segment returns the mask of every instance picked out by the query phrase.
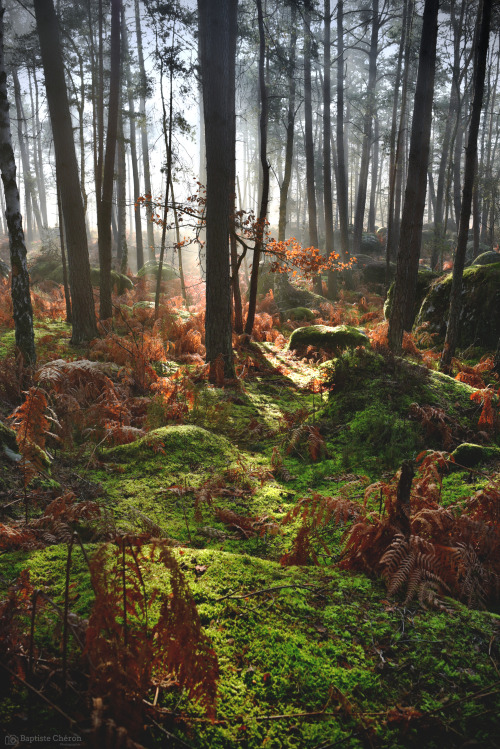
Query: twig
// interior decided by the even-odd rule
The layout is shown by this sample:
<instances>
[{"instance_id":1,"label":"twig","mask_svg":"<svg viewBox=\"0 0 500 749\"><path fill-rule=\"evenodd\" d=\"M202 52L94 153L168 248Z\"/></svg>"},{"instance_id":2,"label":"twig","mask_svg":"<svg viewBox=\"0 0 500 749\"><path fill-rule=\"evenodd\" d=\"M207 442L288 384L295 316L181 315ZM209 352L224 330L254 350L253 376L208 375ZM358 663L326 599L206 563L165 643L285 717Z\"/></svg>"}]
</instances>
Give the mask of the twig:
<instances>
[{"instance_id":1,"label":"twig","mask_svg":"<svg viewBox=\"0 0 500 749\"><path fill-rule=\"evenodd\" d=\"M0 662L0 666L6 670L10 675L16 679L25 687L33 692L68 721L71 726L76 725L77 721L68 715L48 698L42 693L13 671L9 667Z\"/></svg>"},{"instance_id":2,"label":"twig","mask_svg":"<svg viewBox=\"0 0 500 749\"><path fill-rule=\"evenodd\" d=\"M177 742L188 749L192 749L191 745L188 744L184 741L168 731L153 719L151 717L150 719L153 725L170 739L171 739Z\"/></svg>"},{"instance_id":3,"label":"twig","mask_svg":"<svg viewBox=\"0 0 500 749\"><path fill-rule=\"evenodd\" d=\"M285 589L303 589L315 591L319 595L323 595L319 592L321 589L314 586L311 586L299 584L293 585L285 585L267 588L251 592L244 595L235 596L232 592L222 597L215 600L215 602L219 602L226 599L237 599L243 600L253 596L255 596L274 591Z\"/></svg>"}]
</instances>

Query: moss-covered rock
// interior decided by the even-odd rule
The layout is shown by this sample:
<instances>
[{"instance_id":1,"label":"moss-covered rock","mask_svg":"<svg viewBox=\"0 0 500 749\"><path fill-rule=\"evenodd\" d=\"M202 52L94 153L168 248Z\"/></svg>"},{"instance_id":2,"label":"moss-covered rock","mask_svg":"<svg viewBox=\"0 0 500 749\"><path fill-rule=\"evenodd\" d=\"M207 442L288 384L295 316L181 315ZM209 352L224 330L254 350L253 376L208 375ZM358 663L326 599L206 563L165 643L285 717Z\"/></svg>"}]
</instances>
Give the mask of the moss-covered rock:
<instances>
[{"instance_id":1,"label":"moss-covered rock","mask_svg":"<svg viewBox=\"0 0 500 749\"><path fill-rule=\"evenodd\" d=\"M7 263L0 259L0 277L6 278L9 276L10 272L10 268L8 264Z\"/></svg>"},{"instance_id":2,"label":"moss-covered rock","mask_svg":"<svg viewBox=\"0 0 500 749\"><path fill-rule=\"evenodd\" d=\"M474 260L474 243L472 239L467 242L465 262L466 266L472 264ZM478 249L478 256L479 256L488 252L491 251L491 246L481 243L480 242Z\"/></svg>"},{"instance_id":3,"label":"moss-covered rock","mask_svg":"<svg viewBox=\"0 0 500 749\"><path fill-rule=\"evenodd\" d=\"M462 443L453 451L452 456L458 465L468 467L473 467L487 460L500 457L500 448L493 446L487 446L470 443Z\"/></svg>"},{"instance_id":4,"label":"moss-covered rock","mask_svg":"<svg viewBox=\"0 0 500 749\"><path fill-rule=\"evenodd\" d=\"M122 295L127 290L133 289L133 283L129 277L112 270L111 273L111 285L118 295ZM100 272L99 268L91 268L91 282L93 287L100 288ZM62 274L62 267L61 272Z\"/></svg>"},{"instance_id":5,"label":"moss-covered rock","mask_svg":"<svg viewBox=\"0 0 500 749\"><path fill-rule=\"evenodd\" d=\"M145 263L143 267L138 270L137 275L138 278L151 278L158 279L158 274L159 264L154 260L150 260ZM171 266L164 263L162 266L162 281L170 281L178 278L178 272Z\"/></svg>"},{"instance_id":6,"label":"moss-covered rock","mask_svg":"<svg viewBox=\"0 0 500 749\"><path fill-rule=\"evenodd\" d=\"M370 233L363 233L362 236L360 250L361 248L361 253L370 255L376 255L381 253L383 246L379 240L376 234Z\"/></svg>"},{"instance_id":7,"label":"moss-covered rock","mask_svg":"<svg viewBox=\"0 0 500 749\"><path fill-rule=\"evenodd\" d=\"M31 283L35 284L47 279L49 280L53 280L52 275L56 269L60 266L61 270L61 279L62 277L62 265L59 258L48 257L50 258L39 258L30 266L29 271Z\"/></svg>"},{"instance_id":8,"label":"moss-covered rock","mask_svg":"<svg viewBox=\"0 0 500 749\"><path fill-rule=\"evenodd\" d=\"M329 300L324 297L306 289L301 288L290 282L284 275L276 279L274 289L274 296L276 304L279 310L287 310L297 308L303 308L319 310L321 304L329 304Z\"/></svg>"},{"instance_id":9,"label":"moss-covered rock","mask_svg":"<svg viewBox=\"0 0 500 749\"><path fill-rule=\"evenodd\" d=\"M0 448L6 447L13 452L17 454L18 450L17 441L15 432L0 421Z\"/></svg>"},{"instance_id":10,"label":"moss-covered rock","mask_svg":"<svg viewBox=\"0 0 500 749\"><path fill-rule=\"evenodd\" d=\"M362 271L363 281L368 284L385 284L386 278L386 262L383 260L372 260L372 263L366 264ZM389 273L390 279L394 278L396 270L396 264L391 262L389 265Z\"/></svg>"},{"instance_id":11,"label":"moss-covered rock","mask_svg":"<svg viewBox=\"0 0 500 749\"><path fill-rule=\"evenodd\" d=\"M322 433L333 436L327 443L329 452L340 456L344 470L359 470L359 466L375 476L380 474L380 468L396 469L404 459L414 458L423 448L444 449L443 434L437 428L428 432L415 411L414 404L436 410L443 409L449 419L452 447L466 440L471 440L477 426L477 413L471 407L470 396L474 389L448 376L433 371L404 359L382 356L369 349L359 349L345 353L324 365L325 385L332 389L320 420Z\"/></svg>"},{"instance_id":12,"label":"moss-covered rock","mask_svg":"<svg viewBox=\"0 0 500 749\"><path fill-rule=\"evenodd\" d=\"M291 321L302 320L311 321L315 319L315 315L313 311L305 307L297 307L285 311L282 316L284 320L293 320Z\"/></svg>"},{"instance_id":13,"label":"moss-covered rock","mask_svg":"<svg viewBox=\"0 0 500 749\"><path fill-rule=\"evenodd\" d=\"M419 312L419 311L423 301L433 282L438 278L438 274L430 269L419 269L418 274L414 308L413 321ZM391 312L394 287L394 281L389 288L384 306L384 315L386 319L389 319Z\"/></svg>"},{"instance_id":14,"label":"moss-covered rock","mask_svg":"<svg viewBox=\"0 0 500 749\"><path fill-rule=\"evenodd\" d=\"M31 282L35 284L45 280L49 280L59 284L63 284L63 267L59 259L42 259L34 264L30 269ZM118 295L122 294L128 289L133 289L133 282L125 275L112 270L111 273L111 285ZM94 266L91 270L91 282L93 287L99 288L100 284L100 269Z\"/></svg>"},{"instance_id":15,"label":"moss-covered rock","mask_svg":"<svg viewBox=\"0 0 500 749\"><path fill-rule=\"evenodd\" d=\"M496 348L500 334L500 316L497 312L500 308L500 262L492 265L475 266L465 269L463 277L462 306L458 331L458 347L463 348L473 345L491 349ZM448 274L434 282L425 297L415 322L416 326L426 323L428 332L435 335L435 341L438 345L443 342L445 337L452 280L452 275Z\"/></svg>"},{"instance_id":16,"label":"moss-covered rock","mask_svg":"<svg viewBox=\"0 0 500 749\"><path fill-rule=\"evenodd\" d=\"M494 264L500 262L500 254L494 251L486 251L481 254L472 262L472 266L489 265Z\"/></svg>"},{"instance_id":17,"label":"moss-covered rock","mask_svg":"<svg viewBox=\"0 0 500 749\"><path fill-rule=\"evenodd\" d=\"M213 433L201 427L190 425L177 425L164 427L151 431L145 436L134 442L105 450L103 454L105 458L127 463L146 460L155 456L171 470L201 464L208 464L229 462L234 456L234 451L228 440L224 437Z\"/></svg>"},{"instance_id":18,"label":"moss-covered rock","mask_svg":"<svg viewBox=\"0 0 500 749\"><path fill-rule=\"evenodd\" d=\"M359 346L368 346L370 345L368 336L358 328L344 325L332 327L321 325L310 326L299 328L292 332L289 343L289 349L294 350L304 349L311 345L315 348L333 352L340 352L348 348L355 348Z\"/></svg>"}]
</instances>

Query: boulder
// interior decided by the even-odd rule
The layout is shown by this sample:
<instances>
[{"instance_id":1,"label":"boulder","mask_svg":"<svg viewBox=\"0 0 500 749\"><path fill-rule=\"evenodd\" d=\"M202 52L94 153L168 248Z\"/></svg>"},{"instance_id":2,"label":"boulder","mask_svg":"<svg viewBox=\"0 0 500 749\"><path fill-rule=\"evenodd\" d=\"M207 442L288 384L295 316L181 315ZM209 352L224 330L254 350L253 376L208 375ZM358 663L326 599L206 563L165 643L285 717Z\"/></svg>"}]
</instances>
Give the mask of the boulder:
<instances>
[{"instance_id":1,"label":"boulder","mask_svg":"<svg viewBox=\"0 0 500 749\"><path fill-rule=\"evenodd\" d=\"M484 461L497 457L500 457L500 448L492 446L487 446L470 443L462 443L452 452L452 456L455 460L458 466L464 466L468 468L472 468Z\"/></svg>"},{"instance_id":2,"label":"boulder","mask_svg":"<svg viewBox=\"0 0 500 749\"><path fill-rule=\"evenodd\" d=\"M379 240L376 234L370 233L363 233L362 236L360 248L362 254L373 255L379 255L383 250L383 244Z\"/></svg>"},{"instance_id":3,"label":"boulder","mask_svg":"<svg viewBox=\"0 0 500 749\"><path fill-rule=\"evenodd\" d=\"M492 265L474 266L465 269L463 277L462 298L462 307L459 324L457 346L463 349L471 345L494 350L500 337L500 316L497 312L500 308L500 262ZM424 299L415 322L416 326L426 323L428 332L436 335L434 340L438 345L443 343L445 337L452 280L453 275L449 274L438 279L433 283Z\"/></svg>"},{"instance_id":4,"label":"boulder","mask_svg":"<svg viewBox=\"0 0 500 749\"><path fill-rule=\"evenodd\" d=\"M473 239L467 242L465 263L467 267L472 264L474 260L474 244ZM482 254L484 254L491 251L491 246L480 243L478 248L480 255L479 253L478 257Z\"/></svg>"},{"instance_id":5,"label":"boulder","mask_svg":"<svg viewBox=\"0 0 500 749\"><path fill-rule=\"evenodd\" d=\"M63 284L63 266L59 259L43 259L36 262L29 270L32 284L38 283L44 280L49 280L59 284ZM125 275L112 270L111 277L112 288L115 289L117 294L121 295L128 289L133 289L133 282ZM99 288L100 284L100 269L94 266L91 270L91 282L93 287Z\"/></svg>"},{"instance_id":6,"label":"boulder","mask_svg":"<svg viewBox=\"0 0 500 749\"><path fill-rule=\"evenodd\" d=\"M332 327L321 325L313 325L306 327L299 328L291 333L288 348L291 350L303 350L310 346L335 353L339 353L344 350L350 348L355 348L359 346L369 346L370 342L368 336L361 330L351 326L343 325Z\"/></svg>"},{"instance_id":7,"label":"boulder","mask_svg":"<svg viewBox=\"0 0 500 749\"><path fill-rule=\"evenodd\" d=\"M315 319L316 316L313 311L305 307L297 307L285 311L282 315L284 320L293 320L291 321L300 320L311 321Z\"/></svg>"},{"instance_id":8,"label":"boulder","mask_svg":"<svg viewBox=\"0 0 500 749\"><path fill-rule=\"evenodd\" d=\"M363 281L368 284L385 284L386 276L386 264L385 260L372 260L372 262L366 265L362 270ZM389 266L389 274L391 279L394 278L396 270L396 264L391 262Z\"/></svg>"},{"instance_id":9,"label":"boulder","mask_svg":"<svg viewBox=\"0 0 500 749\"><path fill-rule=\"evenodd\" d=\"M319 310L321 304L330 304L329 300L324 297L306 289L303 289L290 282L287 277L281 274L276 274L274 290L274 298L279 311L300 308L314 309Z\"/></svg>"},{"instance_id":10,"label":"boulder","mask_svg":"<svg viewBox=\"0 0 500 749\"><path fill-rule=\"evenodd\" d=\"M490 250L491 251L484 252L475 258L473 262L472 261L472 266L485 265L489 265L494 264L500 262L500 254L494 251Z\"/></svg>"},{"instance_id":11,"label":"boulder","mask_svg":"<svg viewBox=\"0 0 500 749\"><path fill-rule=\"evenodd\" d=\"M137 275L138 278L153 278L157 280L159 264L154 260L149 260L138 270ZM178 272L171 266L164 263L162 266L162 281L169 281L177 279L179 276Z\"/></svg>"},{"instance_id":12,"label":"boulder","mask_svg":"<svg viewBox=\"0 0 500 749\"><path fill-rule=\"evenodd\" d=\"M423 301L430 288L432 283L437 279L439 274L430 269L424 268L418 271L416 294L413 316L413 320L415 319L419 311ZM386 319L389 319L391 313L394 288L394 281L389 288L384 306L384 315Z\"/></svg>"}]
</instances>

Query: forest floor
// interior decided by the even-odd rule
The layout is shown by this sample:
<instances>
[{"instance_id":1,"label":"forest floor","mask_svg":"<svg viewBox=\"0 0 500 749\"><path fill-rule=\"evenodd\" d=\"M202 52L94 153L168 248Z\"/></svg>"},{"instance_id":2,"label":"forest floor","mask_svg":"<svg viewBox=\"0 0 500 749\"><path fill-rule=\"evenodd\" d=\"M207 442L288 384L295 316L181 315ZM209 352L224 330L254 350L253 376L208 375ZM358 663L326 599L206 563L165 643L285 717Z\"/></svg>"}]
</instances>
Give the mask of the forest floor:
<instances>
[{"instance_id":1,"label":"forest floor","mask_svg":"<svg viewBox=\"0 0 500 749\"><path fill-rule=\"evenodd\" d=\"M177 297L165 304L156 322L143 284L117 299L114 320L86 350L71 348L60 289L34 294L39 363L35 379L27 385L14 354L14 335L9 319L6 285L0 329L0 396L3 422L16 428L18 444L0 458L0 644L5 672L0 689L0 726L10 736L64 736L81 746L136 746L280 748L498 746L500 699L500 532L500 468L498 386L487 352L471 351L454 363L458 379L437 373L438 351L424 333L407 338L402 359L388 353L380 296L345 292L339 302L322 307L313 323L357 325L369 335L372 346L338 354L308 349L301 358L286 348L291 330L307 323L280 320L270 295L261 301L253 343L234 337L237 378L209 385L203 358L203 310L200 302L186 309ZM416 470L411 497L411 536L398 521L398 468L410 459ZM12 463L17 448L23 459Z\"/></svg>"}]
</instances>

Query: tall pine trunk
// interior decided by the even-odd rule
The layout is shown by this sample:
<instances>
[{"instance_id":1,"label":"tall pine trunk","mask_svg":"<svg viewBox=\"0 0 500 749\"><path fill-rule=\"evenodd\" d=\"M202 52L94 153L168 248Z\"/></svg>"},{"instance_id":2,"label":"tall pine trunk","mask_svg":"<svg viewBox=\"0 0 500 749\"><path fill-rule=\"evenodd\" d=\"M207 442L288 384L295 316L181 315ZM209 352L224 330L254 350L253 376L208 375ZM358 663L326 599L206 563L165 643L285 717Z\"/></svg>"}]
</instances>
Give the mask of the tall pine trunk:
<instances>
[{"instance_id":1,"label":"tall pine trunk","mask_svg":"<svg viewBox=\"0 0 500 749\"><path fill-rule=\"evenodd\" d=\"M454 263L446 337L440 363L440 371L449 372L457 343L462 302L461 298L463 273L465 261L476 168L477 168L477 144L483 98L487 53L488 49L491 18L493 0L483 0L479 7L476 27L479 31L476 52L474 84L474 93L466 151L464 181L462 195L460 219L457 247Z\"/></svg>"},{"instance_id":2,"label":"tall pine trunk","mask_svg":"<svg viewBox=\"0 0 500 749\"><path fill-rule=\"evenodd\" d=\"M147 78L145 68L142 37L142 31L140 17L139 0L135 0L135 15L137 48L140 80L140 91L139 106L141 137L145 192L147 196L152 193L149 155L149 144L146 113L146 104ZM153 209L150 202L146 201L147 231L147 248L148 259L155 259L154 228L154 224L152 220Z\"/></svg>"},{"instance_id":3,"label":"tall pine trunk","mask_svg":"<svg viewBox=\"0 0 500 749\"><path fill-rule=\"evenodd\" d=\"M439 0L426 0L424 10L417 79L415 95L407 179L401 226L392 309L389 322L389 345L392 351L400 351L404 330L410 330L412 325L425 203L429 155L436 58L437 26Z\"/></svg>"},{"instance_id":4,"label":"tall pine trunk","mask_svg":"<svg viewBox=\"0 0 500 749\"><path fill-rule=\"evenodd\" d=\"M256 307L259 266L261 254L263 250L265 226L269 198L270 178L270 167L267 157L268 98L267 87L265 77L265 35L261 0L256 0L258 15L259 41L259 85L261 105L260 116L260 162L262 170L262 191L256 231L256 236L250 280L249 295L249 304L245 329L246 335L251 335L254 323Z\"/></svg>"},{"instance_id":5,"label":"tall pine trunk","mask_svg":"<svg viewBox=\"0 0 500 749\"><path fill-rule=\"evenodd\" d=\"M11 287L16 345L19 349L27 366L35 366L36 356L33 326L33 314L30 295L29 278L27 266L27 257L16 177L16 166L12 145L9 110L9 104L7 96L6 73L4 55L4 15L3 0L0 0L0 168L4 191L9 239L11 267Z\"/></svg>"},{"instance_id":6,"label":"tall pine trunk","mask_svg":"<svg viewBox=\"0 0 500 749\"><path fill-rule=\"evenodd\" d=\"M232 346L230 270L229 265L229 217L231 202L231 176L235 150L233 122L235 104L231 94L233 90L231 80L235 73L235 62L231 52L235 47L233 40L237 32L237 0L220 0L215 4L209 0L198 0L199 36L204 115L207 176L206 213L206 306L205 329L206 358L210 365L210 375L212 382L217 380L217 361L220 356L224 365L224 374L231 377L234 373Z\"/></svg>"},{"instance_id":7,"label":"tall pine trunk","mask_svg":"<svg viewBox=\"0 0 500 749\"><path fill-rule=\"evenodd\" d=\"M379 18L379 0L372 0L372 22L369 55L369 67L368 82L366 92L366 107L364 121L364 127L361 158L354 225L353 250L355 255L360 253L365 213L370 152L373 133L373 117L375 110L375 95L377 71Z\"/></svg>"},{"instance_id":8,"label":"tall pine trunk","mask_svg":"<svg viewBox=\"0 0 500 749\"><path fill-rule=\"evenodd\" d=\"M112 317L111 285L112 245L111 229L113 188L120 91L120 61L121 57L120 44L121 0L111 0L111 62L106 143L102 184L102 190L98 207L98 233L100 280L100 318L104 320Z\"/></svg>"},{"instance_id":9,"label":"tall pine trunk","mask_svg":"<svg viewBox=\"0 0 500 749\"><path fill-rule=\"evenodd\" d=\"M46 90L52 128L56 166L56 176L61 192L61 200L64 219L69 269L69 279L72 302L72 343L78 344L96 337L97 331L92 288L90 278L90 269L84 211L78 172L71 116L69 106L59 32L59 26L52 0L37 0L35 7L36 21L40 43Z\"/></svg>"}]
</instances>

